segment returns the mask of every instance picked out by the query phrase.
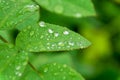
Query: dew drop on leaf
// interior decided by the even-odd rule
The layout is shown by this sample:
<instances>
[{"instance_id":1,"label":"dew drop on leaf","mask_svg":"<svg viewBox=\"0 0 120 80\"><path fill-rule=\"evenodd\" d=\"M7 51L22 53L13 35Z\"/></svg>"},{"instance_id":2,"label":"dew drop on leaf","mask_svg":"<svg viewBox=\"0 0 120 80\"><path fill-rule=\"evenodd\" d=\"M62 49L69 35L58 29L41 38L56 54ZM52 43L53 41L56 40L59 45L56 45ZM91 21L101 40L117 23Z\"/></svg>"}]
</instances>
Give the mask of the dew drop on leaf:
<instances>
[{"instance_id":1,"label":"dew drop on leaf","mask_svg":"<svg viewBox=\"0 0 120 80\"><path fill-rule=\"evenodd\" d=\"M45 22L44 21L40 21L39 24L40 27L45 27Z\"/></svg>"},{"instance_id":2,"label":"dew drop on leaf","mask_svg":"<svg viewBox=\"0 0 120 80\"><path fill-rule=\"evenodd\" d=\"M39 6L37 5L32 5L34 4L30 5L26 5L25 8L27 11L33 12L37 10L38 10Z\"/></svg>"},{"instance_id":3,"label":"dew drop on leaf","mask_svg":"<svg viewBox=\"0 0 120 80\"><path fill-rule=\"evenodd\" d=\"M18 70L22 67L18 66L17 65L16 70Z\"/></svg>"},{"instance_id":4,"label":"dew drop on leaf","mask_svg":"<svg viewBox=\"0 0 120 80\"><path fill-rule=\"evenodd\" d=\"M53 63L54 66L56 66L56 63Z\"/></svg>"},{"instance_id":5,"label":"dew drop on leaf","mask_svg":"<svg viewBox=\"0 0 120 80\"><path fill-rule=\"evenodd\" d=\"M72 46L74 46L74 43L72 42L67 43Z\"/></svg>"},{"instance_id":6,"label":"dew drop on leaf","mask_svg":"<svg viewBox=\"0 0 120 80\"><path fill-rule=\"evenodd\" d=\"M53 30L52 29L48 29L49 34L50 33L53 33Z\"/></svg>"},{"instance_id":7,"label":"dew drop on leaf","mask_svg":"<svg viewBox=\"0 0 120 80\"><path fill-rule=\"evenodd\" d=\"M63 76L63 80L67 79L66 78L66 76Z\"/></svg>"},{"instance_id":8,"label":"dew drop on leaf","mask_svg":"<svg viewBox=\"0 0 120 80\"><path fill-rule=\"evenodd\" d=\"M30 36L33 36L34 35L34 31L31 31L30 34Z\"/></svg>"},{"instance_id":9,"label":"dew drop on leaf","mask_svg":"<svg viewBox=\"0 0 120 80\"><path fill-rule=\"evenodd\" d=\"M54 33L54 36L57 37L59 36L59 33Z\"/></svg>"},{"instance_id":10,"label":"dew drop on leaf","mask_svg":"<svg viewBox=\"0 0 120 80\"><path fill-rule=\"evenodd\" d=\"M44 70L45 73L48 72L48 68L46 67Z\"/></svg>"},{"instance_id":11,"label":"dew drop on leaf","mask_svg":"<svg viewBox=\"0 0 120 80\"><path fill-rule=\"evenodd\" d=\"M68 35L70 33L68 31L64 31L63 33L64 35Z\"/></svg>"},{"instance_id":12,"label":"dew drop on leaf","mask_svg":"<svg viewBox=\"0 0 120 80\"><path fill-rule=\"evenodd\" d=\"M63 42L59 42L58 45L60 46L64 46L64 43Z\"/></svg>"},{"instance_id":13,"label":"dew drop on leaf","mask_svg":"<svg viewBox=\"0 0 120 80\"><path fill-rule=\"evenodd\" d=\"M60 73L54 73L55 77L56 76Z\"/></svg>"},{"instance_id":14,"label":"dew drop on leaf","mask_svg":"<svg viewBox=\"0 0 120 80\"><path fill-rule=\"evenodd\" d=\"M66 68L67 66L68 65L64 64L63 67Z\"/></svg>"}]
</instances>

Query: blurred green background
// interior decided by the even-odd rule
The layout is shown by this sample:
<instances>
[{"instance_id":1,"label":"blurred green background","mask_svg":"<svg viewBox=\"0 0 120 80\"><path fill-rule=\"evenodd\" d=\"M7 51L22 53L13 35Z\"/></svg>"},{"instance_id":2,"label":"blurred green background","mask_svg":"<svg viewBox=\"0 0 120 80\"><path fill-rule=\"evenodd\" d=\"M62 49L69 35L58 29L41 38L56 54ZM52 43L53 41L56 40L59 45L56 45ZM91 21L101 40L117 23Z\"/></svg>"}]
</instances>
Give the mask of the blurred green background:
<instances>
[{"instance_id":1,"label":"blurred green background","mask_svg":"<svg viewBox=\"0 0 120 80\"><path fill-rule=\"evenodd\" d=\"M46 53L42 54L38 53L38 54L31 55L31 61L37 68L40 65L47 63L55 62L68 64L69 65L75 69L83 75L86 80L120 80L120 0L92 0L95 7L96 12L96 16L93 16L79 19L71 18L60 15L59 15L52 13L49 12L44 9L41 8L40 10L41 16L40 15L40 20L51 23L63 26L65 26L74 31L79 33L86 38L91 41L92 45L86 49L82 50L78 50L67 52L62 52ZM37 59L36 56L36 55L37 55Z\"/></svg>"}]
</instances>

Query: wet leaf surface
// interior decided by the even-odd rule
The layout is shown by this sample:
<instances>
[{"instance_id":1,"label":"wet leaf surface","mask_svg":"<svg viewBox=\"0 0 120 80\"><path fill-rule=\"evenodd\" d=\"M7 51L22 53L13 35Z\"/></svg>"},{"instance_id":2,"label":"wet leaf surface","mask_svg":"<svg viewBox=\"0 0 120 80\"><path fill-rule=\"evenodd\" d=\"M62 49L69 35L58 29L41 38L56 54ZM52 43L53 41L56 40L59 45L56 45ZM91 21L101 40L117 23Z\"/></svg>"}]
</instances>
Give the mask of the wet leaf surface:
<instances>
[{"instance_id":1,"label":"wet leaf surface","mask_svg":"<svg viewBox=\"0 0 120 80\"><path fill-rule=\"evenodd\" d=\"M0 44L0 66L1 64L0 69L0 80L18 80L22 75L25 68L27 64L28 59L27 54L26 52L22 51L18 52L18 51L14 46L10 44L7 44L3 43L5 44Z\"/></svg>"},{"instance_id":2,"label":"wet leaf surface","mask_svg":"<svg viewBox=\"0 0 120 80\"><path fill-rule=\"evenodd\" d=\"M32 0L0 0L0 29L11 29L16 27L20 30L24 27L28 26L27 25L31 24L32 21L32 24L37 22L39 17L38 10L39 10L39 6L35 4Z\"/></svg>"},{"instance_id":3,"label":"wet leaf surface","mask_svg":"<svg viewBox=\"0 0 120 80\"><path fill-rule=\"evenodd\" d=\"M29 26L18 34L16 41L16 46L27 51L33 52L48 51L62 51L66 50L81 49L88 47L91 43L86 39L80 35L64 27L63 27L56 25L45 23L43 21L41 22L40 23L33 26L34 25Z\"/></svg>"}]
</instances>

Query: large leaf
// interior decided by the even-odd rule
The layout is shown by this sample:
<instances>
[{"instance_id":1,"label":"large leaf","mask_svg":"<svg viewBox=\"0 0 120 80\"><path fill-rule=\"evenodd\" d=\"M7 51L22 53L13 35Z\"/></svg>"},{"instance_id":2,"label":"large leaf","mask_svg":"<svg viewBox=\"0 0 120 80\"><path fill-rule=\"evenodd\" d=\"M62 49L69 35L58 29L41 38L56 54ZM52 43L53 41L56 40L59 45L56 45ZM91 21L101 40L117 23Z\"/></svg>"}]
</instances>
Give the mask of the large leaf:
<instances>
[{"instance_id":1,"label":"large leaf","mask_svg":"<svg viewBox=\"0 0 120 80\"><path fill-rule=\"evenodd\" d=\"M67 64L61 65L63 64L50 63L52 64L43 65L45 66L40 67L40 71L42 75L42 79L45 80L84 80L84 79L81 75L71 68L66 65Z\"/></svg>"},{"instance_id":2,"label":"large leaf","mask_svg":"<svg viewBox=\"0 0 120 80\"><path fill-rule=\"evenodd\" d=\"M42 22L40 22L38 26L38 24L29 26L25 29L21 31L18 35L16 39L16 43L17 47L18 47L27 51L35 52L46 51L59 51L70 50L77 49L82 48L80 49L88 47L90 44L91 43L80 35L64 27L63 27L56 25L46 23Z\"/></svg>"},{"instance_id":3,"label":"large leaf","mask_svg":"<svg viewBox=\"0 0 120 80\"><path fill-rule=\"evenodd\" d=\"M95 15L95 13L92 2L90 1L92 0L36 0L40 5L41 6L49 11L54 12L58 14L60 14L64 15L78 18L81 17L90 16Z\"/></svg>"},{"instance_id":4,"label":"large leaf","mask_svg":"<svg viewBox=\"0 0 120 80\"><path fill-rule=\"evenodd\" d=\"M27 63L28 57L27 58L27 53L23 51L19 52L18 51L14 46L9 44L10 45L6 44L0 44L0 80L17 80L21 77L25 67Z\"/></svg>"},{"instance_id":5,"label":"large leaf","mask_svg":"<svg viewBox=\"0 0 120 80\"><path fill-rule=\"evenodd\" d=\"M38 12L39 12L38 10L39 8L37 4L36 6L36 4L31 1L33 0L0 0L0 29L11 29L16 27L16 26L20 27L24 27L28 25L29 24L31 24L31 22L34 23L38 20L39 17L37 16L39 15Z\"/></svg>"}]
</instances>

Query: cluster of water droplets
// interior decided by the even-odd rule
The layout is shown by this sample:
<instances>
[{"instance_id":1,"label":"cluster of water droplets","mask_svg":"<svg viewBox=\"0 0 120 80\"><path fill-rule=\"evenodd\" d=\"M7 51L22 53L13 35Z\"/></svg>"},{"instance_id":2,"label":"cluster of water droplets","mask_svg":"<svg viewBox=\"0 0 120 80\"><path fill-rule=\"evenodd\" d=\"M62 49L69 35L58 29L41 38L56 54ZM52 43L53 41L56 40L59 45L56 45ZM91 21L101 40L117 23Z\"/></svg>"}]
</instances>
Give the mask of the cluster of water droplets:
<instances>
[{"instance_id":1,"label":"cluster of water droplets","mask_svg":"<svg viewBox=\"0 0 120 80\"><path fill-rule=\"evenodd\" d=\"M66 35L70 36L70 32L68 30L64 30L62 33L62 34L53 30L54 29L47 28L45 29L48 29L48 33L46 33L47 37L46 41L47 39L48 41L47 45L48 47L46 48L50 49L54 49L55 47L60 49L65 46L67 46L67 48L69 48L75 45L80 46L82 47L80 48L84 48L82 44L82 42L80 43L81 42L77 42L79 43L73 42L73 38L72 37L67 41L61 41L57 43L49 43L49 40L53 39L57 38L56 39L60 36L60 37L64 35L64 36L68 36ZM39 24L40 27L42 28L47 27L44 21L40 21ZM40 38L42 39L45 38L42 34ZM52 34L52 36L49 35ZM80 38L79 37L79 39L80 39Z\"/></svg>"},{"instance_id":2,"label":"cluster of water droplets","mask_svg":"<svg viewBox=\"0 0 120 80\"><path fill-rule=\"evenodd\" d=\"M70 80L75 79L76 75L72 69L66 66L68 65L65 64L61 65L61 64L54 63L52 64L48 64L46 67L45 66L43 71L45 76L47 73L49 75L50 73L53 79L57 79L58 77L62 79L60 80L66 80L71 78L72 79Z\"/></svg>"},{"instance_id":3,"label":"cluster of water droplets","mask_svg":"<svg viewBox=\"0 0 120 80\"><path fill-rule=\"evenodd\" d=\"M26 49L30 51L37 51L42 50L40 51L49 50L49 51L56 50L70 50L75 48L73 47L80 48L84 48L84 45L82 43L84 42L82 42L80 37L72 36L74 34L71 34L71 31L65 28L60 27L60 30L62 31L58 31L58 30L59 29L55 29L55 27L58 28L57 27L57 26L52 25L44 22L45 21L40 21L38 24L40 25L35 28L31 26L29 26L25 29L23 30L24 32L22 34L23 36L25 31L25 33L27 32L29 36L29 39L27 44L24 45L26 45ZM77 40L73 39L75 38L79 39ZM22 40L26 39L24 38L24 36ZM53 29L52 26L54 27L54 28Z\"/></svg>"}]
</instances>

